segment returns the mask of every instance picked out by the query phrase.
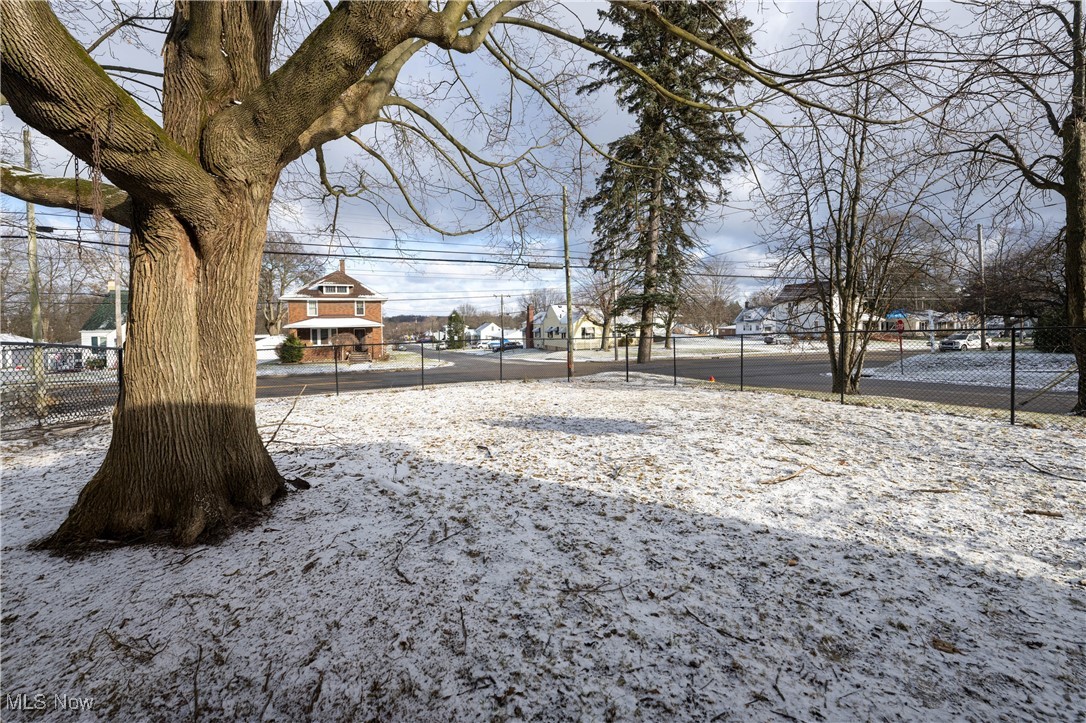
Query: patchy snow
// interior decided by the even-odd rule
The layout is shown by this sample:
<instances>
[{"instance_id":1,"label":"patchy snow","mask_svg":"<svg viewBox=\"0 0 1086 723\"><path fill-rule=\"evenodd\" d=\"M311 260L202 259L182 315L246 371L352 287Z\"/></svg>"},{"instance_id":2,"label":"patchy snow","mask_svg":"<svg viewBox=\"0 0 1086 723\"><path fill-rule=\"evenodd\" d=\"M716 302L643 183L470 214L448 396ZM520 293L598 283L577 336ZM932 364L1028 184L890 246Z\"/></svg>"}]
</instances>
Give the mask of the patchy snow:
<instances>
[{"instance_id":1,"label":"patchy snow","mask_svg":"<svg viewBox=\"0 0 1086 723\"><path fill-rule=\"evenodd\" d=\"M382 360L349 364L343 361L338 364L338 373L353 372L408 371L421 369L420 354L409 351L389 351L387 359ZM335 362L311 362L291 364L285 364L275 361L258 363L256 373L257 377L285 376L313 374L335 374L337 369ZM425 361L425 368L430 369L453 365L450 361L427 357Z\"/></svg>"},{"instance_id":2,"label":"patchy snow","mask_svg":"<svg viewBox=\"0 0 1086 723\"><path fill-rule=\"evenodd\" d=\"M957 384L1011 388L1011 356L1009 352L987 351L966 351L962 352L939 352L913 356L877 368L865 369L863 376L886 380ZM1016 353L1015 386L1019 389L1039 389L1051 387L1052 391L1074 393L1077 389L1077 365L1073 354L1054 354L1029 351Z\"/></svg>"},{"instance_id":3,"label":"patchy snow","mask_svg":"<svg viewBox=\"0 0 1086 723\"><path fill-rule=\"evenodd\" d=\"M68 561L26 547L56 527L106 446L108 430L3 447L3 695L44 695L54 718L54 695L95 699L84 720L617 720L1083 720L1086 715L1086 434L1032 429L967 418L855 407L761 393L742 393L636 375L637 385L616 384L612 375L575 381L466 385L301 398L271 448L284 473L308 478L313 489L290 494L259 523L215 545L179 550L154 546L119 549ZM294 401L261 400L258 416L270 434ZM7 721L47 719L32 711L4 710Z\"/></svg>"}]
</instances>

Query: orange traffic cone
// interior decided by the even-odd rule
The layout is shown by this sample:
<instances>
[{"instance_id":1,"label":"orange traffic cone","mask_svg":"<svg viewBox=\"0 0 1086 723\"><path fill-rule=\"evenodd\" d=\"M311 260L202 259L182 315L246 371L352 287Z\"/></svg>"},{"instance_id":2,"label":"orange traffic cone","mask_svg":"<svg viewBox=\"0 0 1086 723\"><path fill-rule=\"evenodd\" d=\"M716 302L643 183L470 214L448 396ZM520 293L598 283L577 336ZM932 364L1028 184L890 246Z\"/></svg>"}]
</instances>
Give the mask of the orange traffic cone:
<instances>
[{"instance_id":1,"label":"orange traffic cone","mask_svg":"<svg viewBox=\"0 0 1086 723\"><path fill-rule=\"evenodd\" d=\"M715 382L715 376L710 376L709 378L709 382Z\"/></svg>"}]
</instances>

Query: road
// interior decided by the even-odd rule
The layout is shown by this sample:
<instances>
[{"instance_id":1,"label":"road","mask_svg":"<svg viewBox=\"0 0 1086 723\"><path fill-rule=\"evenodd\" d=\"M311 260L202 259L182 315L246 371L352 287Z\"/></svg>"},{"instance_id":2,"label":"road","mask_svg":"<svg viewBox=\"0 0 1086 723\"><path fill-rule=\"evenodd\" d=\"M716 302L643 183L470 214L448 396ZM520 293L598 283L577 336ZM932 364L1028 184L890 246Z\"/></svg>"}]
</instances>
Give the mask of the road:
<instances>
[{"instance_id":1,"label":"road","mask_svg":"<svg viewBox=\"0 0 1086 723\"><path fill-rule=\"evenodd\" d=\"M728 354L719 358L659 358L645 365L629 364L630 373L648 373L706 381L712 376L718 382L745 386L823 392L830 392L829 363L827 353L805 351L801 353L747 354L741 361L737 354ZM420 370L376 372L346 372L339 375L339 392L414 387L467 382L566 378L566 365L561 362L526 361L523 356L534 352L515 351L508 354L476 354L453 351L428 352L426 356L429 361L451 362L446 366L428 368L423 376ZM866 378L861 381L862 394L909 399L937 404L1010 410L1010 391L997 387L872 379ZM258 397L295 396L304 388L304 394L323 394L336 392L336 380L331 373L258 378ZM1075 401L1071 393L1047 393L1019 408L1027 411L1061 414L1069 412ZM623 356L619 362L594 362L576 364L575 374L584 375L610 371L624 373L627 367ZM896 352L880 351L869 353L866 367L870 369L899 361ZM1020 404L1034 393L1020 389L1016 400Z\"/></svg>"}]
</instances>

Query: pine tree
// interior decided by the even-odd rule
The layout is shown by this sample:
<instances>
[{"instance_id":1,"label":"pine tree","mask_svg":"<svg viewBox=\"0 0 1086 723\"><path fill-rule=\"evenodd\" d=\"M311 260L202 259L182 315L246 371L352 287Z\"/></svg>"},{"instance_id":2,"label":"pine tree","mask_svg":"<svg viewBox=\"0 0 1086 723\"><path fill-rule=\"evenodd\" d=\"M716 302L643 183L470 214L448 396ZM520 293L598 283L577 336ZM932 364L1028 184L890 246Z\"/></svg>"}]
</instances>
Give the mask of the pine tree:
<instances>
[{"instance_id":1,"label":"pine tree","mask_svg":"<svg viewBox=\"0 0 1086 723\"><path fill-rule=\"evenodd\" d=\"M465 323L464 319L458 311L454 310L448 318L447 331L447 340L449 349L462 349L465 345Z\"/></svg>"},{"instance_id":2,"label":"pine tree","mask_svg":"<svg viewBox=\"0 0 1086 723\"><path fill-rule=\"evenodd\" d=\"M618 105L636 117L636 129L608 145L611 157L597 182L597 192L582 203L582 212L595 211L592 266L603 271L616 265L633 266L638 292L622 297L621 306L641 311L638 363L650 361L654 319L658 309L677 310L677 292L692 253L699 245L693 230L709 207L729 197L719 182L743 160L737 149L743 138L734 130L732 117L673 102L641 83L634 74L605 62L594 63L602 78L581 88L583 94L614 88ZM714 58L694 53L641 14L613 5L599 16L622 30L621 36L600 31L589 34L591 41L645 70L658 83L676 94L718 107L731 103L735 87L746 81L731 67ZM728 16L729 4L718 0L701 3L659 2L657 11L676 25L722 48L750 47L749 20Z\"/></svg>"}]
</instances>

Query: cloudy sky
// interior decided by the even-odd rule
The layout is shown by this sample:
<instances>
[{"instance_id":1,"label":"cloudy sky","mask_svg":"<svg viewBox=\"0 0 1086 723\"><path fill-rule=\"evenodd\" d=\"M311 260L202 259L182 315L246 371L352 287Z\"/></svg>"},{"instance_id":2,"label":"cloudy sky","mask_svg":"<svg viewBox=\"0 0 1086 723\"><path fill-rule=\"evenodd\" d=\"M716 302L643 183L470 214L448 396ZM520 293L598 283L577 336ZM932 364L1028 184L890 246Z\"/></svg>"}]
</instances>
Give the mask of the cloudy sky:
<instances>
[{"instance_id":1,"label":"cloudy sky","mask_svg":"<svg viewBox=\"0 0 1086 723\"><path fill-rule=\"evenodd\" d=\"M562 180L544 172L533 179L533 192L546 195L551 217L531 224L528 241L516 238L508 224L482 233L451 237L411 222L404 203L386 192L388 203L369 197L342 199L337 210L331 199L317 200L319 188L313 184L315 165L311 156L293 167L274 207L271 228L290 232L312 252L329 255L329 268L344 257L348 272L390 298L385 314L446 314L464 301L482 309L498 309L500 294L507 297L506 310L520 296L537 287L564 288L561 271L528 270L524 261L560 262L562 247L561 220L558 212ZM539 165L571 172L571 208L583 194L592 192L602 161L582 139L571 136L568 126L515 82L490 59L479 53L456 58L457 68L471 94L447 92L444 102L432 102L426 107L479 154L506 160L555 136L567 136L560 142L534 153ZM699 231L709 253L731 261L744 294L759 289L773 269L746 201L753 185L750 171L722 180L732 190L733 207L713 210ZM751 2L740 7L755 22L755 42L764 54L787 43L813 11L813 3ZM585 137L601 147L629 131L631 118L617 109L608 93L574 98ZM452 74L440 54L415 57L400 76L397 93L431 100ZM428 169L417 170L416 201L436 224L451 231L473 226L479 219L455 203L456 190L433 194L424 188ZM519 48L526 34L509 34L508 43L541 74L582 68L588 56L578 56L569 45ZM120 62L153 70L161 69L160 57L119 37L114 45L104 44L94 55L101 62ZM571 3L547 8L547 20L577 35L582 25L595 26L599 3ZM38 134L34 145L40 171L72 175L71 157ZM346 140L325 148L339 180L358 177L358 149ZM571 210L571 251L574 267L583 266L591 246L591 221ZM465 98L478 98L481 107L500 116L501 105L516 106L509 129L500 134L480 120ZM21 122L3 107L4 160L22 161L17 141ZM74 235L77 219L69 212L38 208L38 224L53 226L58 234ZM368 184L378 187L390 180L378 165L371 163L363 167ZM360 131L376 145L391 138L389 131L379 128ZM3 211L20 214L23 204L3 196ZM752 124L745 129L748 139L756 139L760 129ZM85 216L77 222L84 230L94 224Z\"/></svg>"}]
</instances>

